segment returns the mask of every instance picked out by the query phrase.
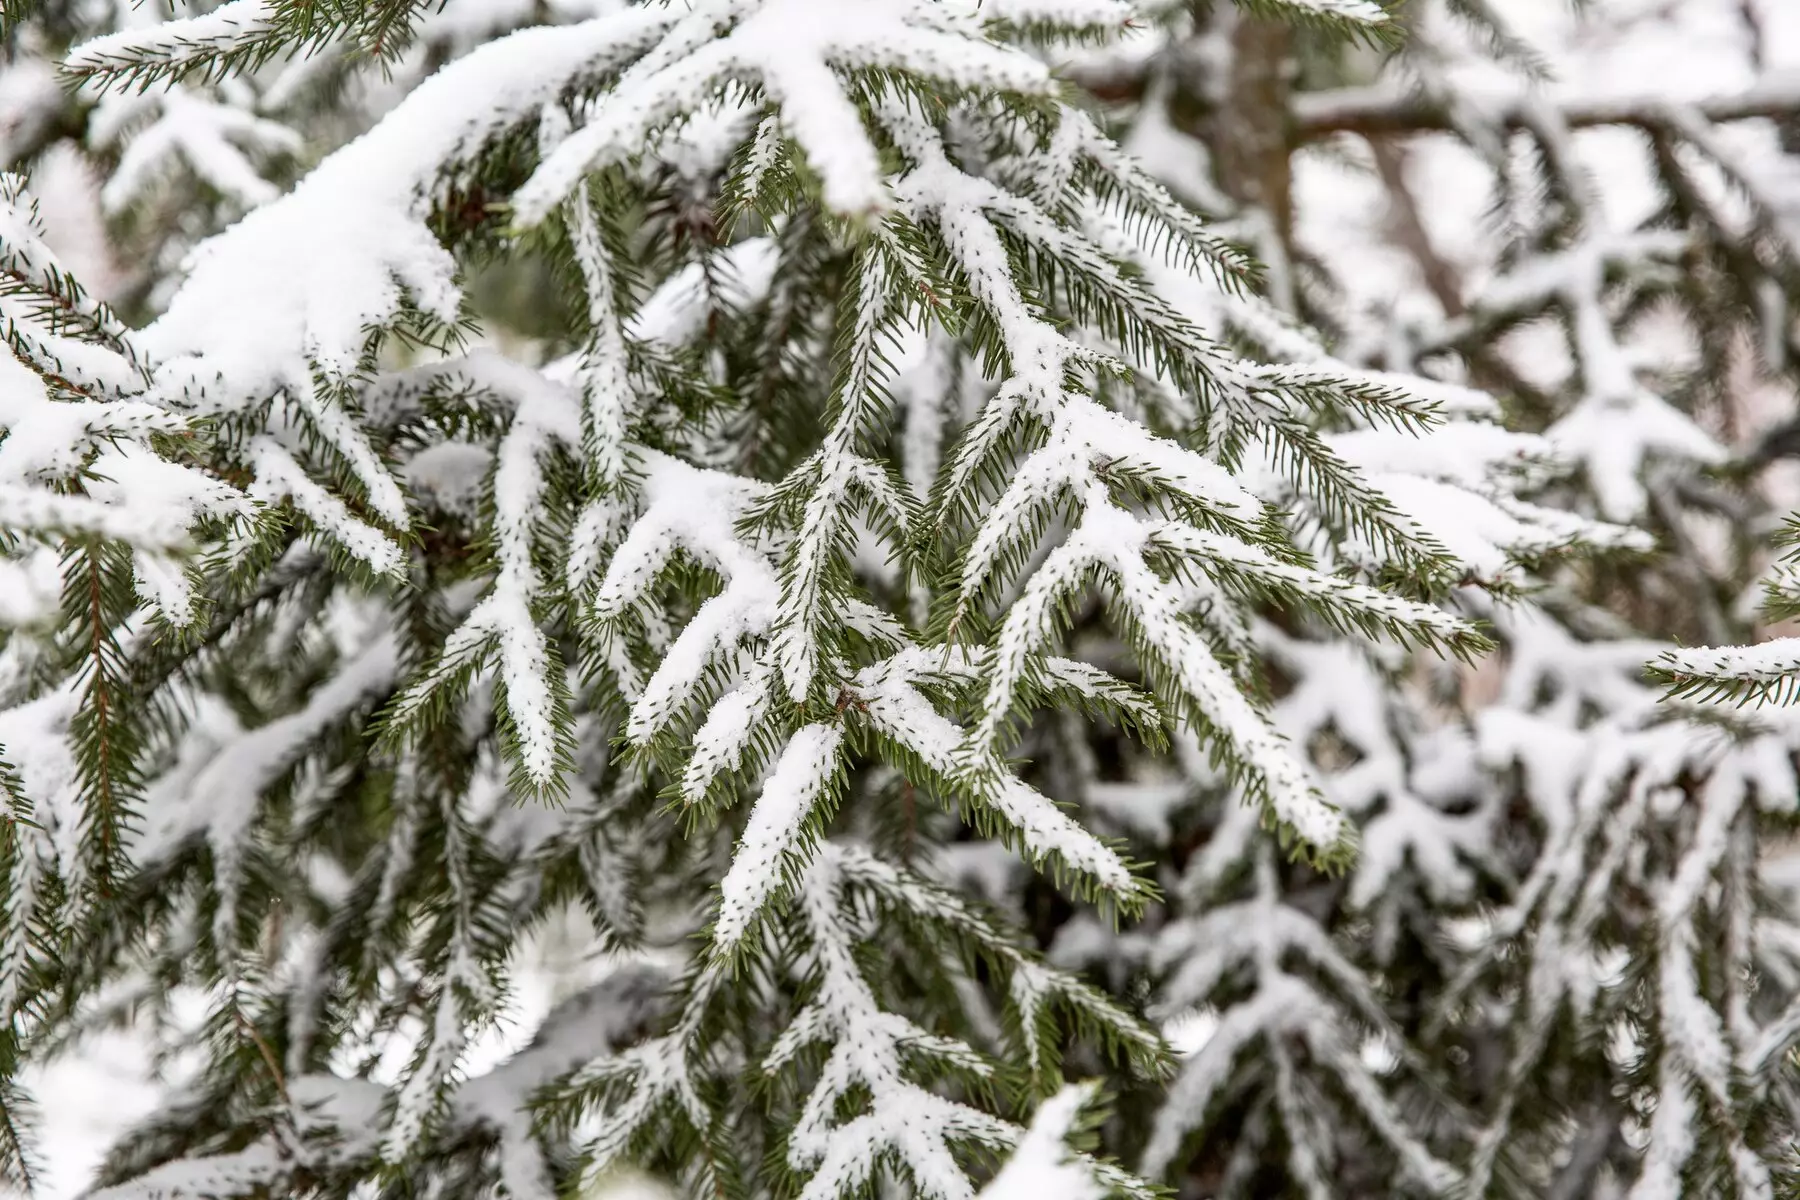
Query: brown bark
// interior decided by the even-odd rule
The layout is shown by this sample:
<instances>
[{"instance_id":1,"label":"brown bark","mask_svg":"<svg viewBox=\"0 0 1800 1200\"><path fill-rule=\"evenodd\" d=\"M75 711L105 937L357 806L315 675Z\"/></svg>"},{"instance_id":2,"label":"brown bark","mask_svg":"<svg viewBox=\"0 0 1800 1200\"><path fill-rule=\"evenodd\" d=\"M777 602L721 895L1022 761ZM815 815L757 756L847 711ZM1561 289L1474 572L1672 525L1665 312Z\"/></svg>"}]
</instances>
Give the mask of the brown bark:
<instances>
[{"instance_id":1,"label":"brown bark","mask_svg":"<svg viewBox=\"0 0 1800 1200\"><path fill-rule=\"evenodd\" d=\"M1455 131L1449 112L1429 100L1380 86L1308 93L1294 99L1295 141L1310 140L1342 132L1370 135L1402 135L1433 131ZM1786 73L1769 77L1739 92L1681 105L1711 123L1792 115L1800 106L1800 74ZM1578 100L1559 106L1558 113L1570 129L1609 125L1623 125L1655 130L1667 125L1667 103L1652 93L1639 98L1602 97ZM1530 116L1529 97L1522 94L1517 103L1500 108L1499 121L1511 127L1523 128Z\"/></svg>"},{"instance_id":2,"label":"brown bark","mask_svg":"<svg viewBox=\"0 0 1800 1200\"><path fill-rule=\"evenodd\" d=\"M1263 20L1233 12L1228 15L1231 62L1223 91L1210 106L1208 143L1212 146L1220 186L1233 198L1266 211L1284 244L1290 236L1292 203L1288 129L1289 77L1292 31L1285 23Z\"/></svg>"},{"instance_id":3,"label":"brown bark","mask_svg":"<svg viewBox=\"0 0 1800 1200\"><path fill-rule=\"evenodd\" d=\"M1415 262L1428 289L1438 302L1446 317L1454 319L1466 313L1462 291L1462 283L1454 267L1439 255L1433 245L1414 196L1406 180L1407 148L1388 139L1372 138L1369 143L1378 174L1382 180L1389 199L1389 215L1393 234L1397 242Z\"/></svg>"}]
</instances>

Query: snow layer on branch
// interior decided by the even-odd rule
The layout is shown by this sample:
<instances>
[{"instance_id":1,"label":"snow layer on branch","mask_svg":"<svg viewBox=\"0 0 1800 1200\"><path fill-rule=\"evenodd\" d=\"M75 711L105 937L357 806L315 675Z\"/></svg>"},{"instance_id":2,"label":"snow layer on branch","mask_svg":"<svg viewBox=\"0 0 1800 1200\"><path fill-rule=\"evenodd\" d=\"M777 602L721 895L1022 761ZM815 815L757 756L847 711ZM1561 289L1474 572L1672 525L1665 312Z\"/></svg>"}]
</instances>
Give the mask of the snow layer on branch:
<instances>
[{"instance_id":1,"label":"snow layer on branch","mask_svg":"<svg viewBox=\"0 0 1800 1200\"><path fill-rule=\"evenodd\" d=\"M187 839L203 833L218 858L239 857L267 788L306 753L312 744L358 707L379 696L392 682L399 668L398 643L392 634L382 633L339 667L297 711L250 730L243 729L222 702L202 705L182 763L145 792L144 824L130 852L139 865L150 865L179 850ZM207 757L194 762L195 752Z\"/></svg>"},{"instance_id":2,"label":"snow layer on branch","mask_svg":"<svg viewBox=\"0 0 1800 1200\"><path fill-rule=\"evenodd\" d=\"M257 169L254 159L300 154L303 139L293 129L177 85L164 92L107 97L98 105L90 123L89 140L96 147L122 146L118 162L100 192L101 209L110 217L122 213L143 196L174 159L182 161L199 178L246 211L277 198L280 190ZM144 113L151 113L149 125L137 128Z\"/></svg>"},{"instance_id":3,"label":"snow layer on branch","mask_svg":"<svg viewBox=\"0 0 1800 1200\"><path fill-rule=\"evenodd\" d=\"M1130 598L1132 618L1143 644L1170 668L1175 687L1192 702L1205 724L1205 734L1222 750L1234 757L1258 786L1271 811L1313 847L1332 848L1345 836L1347 825L1341 813L1323 799L1306 764L1259 712L1196 630L1184 620L1178 590L1152 572L1141 557L1149 532L1134 517L1110 505L1095 505L1069 540L1049 556L1014 606L1001 630L1001 654L1024 640L1030 623L1053 601L1057 587L1087 564L1100 564L1111 570L1121 594ZM990 691L990 707L1001 692L998 682Z\"/></svg>"},{"instance_id":4,"label":"snow layer on branch","mask_svg":"<svg viewBox=\"0 0 1800 1200\"><path fill-rule=\"evenodd\" d=\"M1319 1090L1301 1088L1296 1069L1295 1042L1317 1069L1332 1077L1331 1092L1344 1100L1344 1110L1373 1135L1403 1172L1431 1194L1443 1194L1456 1179L1456 1172L1416 1137L1361 1054L1365 1034L1390 1028L1377 994L1316 919L1279 899L1269 845L1255 846L1255 896L1176 921L1159 935L1154 950L1156 966L1174 972L1161 1001L1170 1016L1201 1009L1236 991L1235 980L1247 975L1252 991L1223 1005L1215 1029L1185 1062L1155 1120L1143 1156L1143 1169L1154 1177L1168 1168L1218 1096L1241 1085L1241 1063L1252 1054L1275 1069L1257 1072L1260 1101L1287 1130L1288 1169L1316 1195L1327 1195L1317 1142L1331 1133L1315 1126Z\"/></svg>"},{"instance_id":5,"label":"snow layer on branch","mask_svg":"<svg viewBox=\"0 0 1800 1200\"><path fill-rule=\"evenodd\" d=\"M408 521L400 490L351 418L314 388L315 368L333 383L348 381L359 368L371 330L393 324L405 298L439 321L455 321L460 301L454 261L426 226L436 184L500 136L535 122L542 108L573 82L637 52L669 18L660 8L636 8L574 27L530 29L488 44L441 69L370 131L326 159L286 196L257 210L194 252L188 277L161 316L134 339L157 365L153 395L214 412L233 413L281 391L296 400L318 434L351 463L380 515L395 526ZM306 492L290 456L266 454L257 472L289 475L285 491ZM310 516L342 531L354 526L321 495L312 497ZM392 558L370 544L361 553L380 568Z\"/></svg>"},{"instance_id":6,"label":"snow layer on branch","mask_svg":"<svg viewBox=\"0 0 1800 1200\"><path fill-rule=\"evenodd\" d=\"M993 1151L1013 1148L1020 1134L1016 1127L967 1104L944 1098L913 1081L908 1061L931 1060L967 1074L989 1075L992 1068L959 1039L932 1035L902 1015L882 1008L856 961L851 931L848 876L862 855L827 842L801 878L797 906L810 943L809 956L818 981L815 996L773 1047L763 1068L773 1071L811 1042L828 1041L832 1047L790 1137L789 1165L812 1172L800 1200L827 1200L868 1184L880 1158L890 1156L903 1163L920 1195L931 1200L974 1200L975 1190L950 1147L956 1142ZM861 1091L869 1099L847 1114L845 1099Z\"/></svg>"},{"instance_id":7,"label":"snow layer on branch","mask_svg":"<svg viewBox=\"0 0 1800 1200\"><path fill-rule=\"evenodd\" d=\"M9 168L53 121L63 102L63 90L53 67L42 60L21 56L8 62L4 71L0 71L0 171Z\"/></svg>"},{"instance_id":8,"label":"snow layer on branch","mask_svg":"<svg viewBox=\"0 0 1800 1200\"><path fill-rule=\"evenodd\" d=\"M1439 802L1459 803L1483 791L1484 783L1472 741L1456 727L1407 733L1413 716L1395 697L1391 674L1384 675L1374 654L1350 643L1303 641L1263 625L1255 635L1293 686L1272 710L1275 724L1293 745L1310 746L1324 733L1336 736L1354 753L1354 763L1323 778L1326 795L1347 812L1362 818L1359 852L1347 897L1351 907L1366 911L1385 902L1404 902L1394 891L1408 861L1429 896L1448 904L1467 898L1475 880L1469 864L1485 860L1492 831L1487 811L1452 816Z\"/></svg>"},{"instance_id":9,"label":"snow layer on branch","mask_svg":"<svg viewBox=\"0 0 1800 1200\"><path fill-rule=\"evenodd\" d=\"M1476 717L1482 757L1492 769L1519 768L1525 798L1543 821L1546 843L1508 905L1493 915L1490 938L1452 987L1458 993L1510 946L1527 950L1530 968L1511 1018L1530 1032L1506 1068L1516 1076L1539 1069L1548 1048L1541 1034L1560 1005L1591 1013L1602 990L1620 986L1606 962L1609 952L1643 955L1651 993L1628 1048L1653 1047L1651 1085L1660 1095L1634 1196L1662 1198L1681 1194L1703 1146L1722 1151L1717 1162L1735 1178L1737 1196L1770 1196L1769 1166L1744 1139L1743 1078L1768 1069L1767 1048L1788 1043L1796 1028L1784 1014L1768 1020L1769 1006L1703 982L1695 961L1704 938L1708 958L1723 952L1734 970L1768 972L1790 989L1793 977L1777 947L1792 934L1787 914L1758 906L1723 913L1762 852L1744 819L1751 804L1791 814L1800 728L1792 710L1777 709L1735 735L1707 720L1665 719L1656 690L1642 682L1641 665L1656 647L1632 640L1581 642L1543 614L1526 609L1501 617L1515 660L1499 699ZM1620 944L1607 926L1609 898L1627 890L1655 898L1641 939ZM1509 1127L1504 1121L1490 1127L1485 1145L1492 1152ZM1492 1153L1476 1162L1487 1171Z\"/></svg>"},{"instance_id":10,"label":"snow layer on branch","mask_svg":"<svg viewBox=\"0 0 1800 1200\"><path fill-rule=\"evenodd\" d=\"M1753 645L1667 651L1656 663L1659 668L1672 676L1719 681L1722 691L1729 691L1731 682L1752 685L1754 694L1792 696L1793 688L1781 686L1800 673L1800 638L1785 637Z\"/></svg>"},{"instance_id":11,"label":"snow layer on branch","mask_svg":"<svg viewBox=\"0 0 1800 1200\"><path fill-rule=\"evenodd\" d=\"M1627 522L1642 515L1648 496L1641 478L1646 463L1656 458L1674 458L1711 466L1725 461L1728 452L1688 417L1646 390L1632 385L1617 394L1588 397L1545 435L1571 460L1580 464L1605 518Z\"/></svg>"},{"instance_id":12,"label":"snow layer on branch","mask_svg":"<svg viewBox=\"0 0 1800 1200\"><path fill-rule=\"evenodd\" d=\"M733 949L781 884L782 876L792 868L796 851L818 803L827 795L841 769L839 754L843 733L841 726L814 724L803 727L792 737L763 786L728 871L721 884L722 900L714 938L723 952Z\"/></svg>"},{"instance_id":13,"label":"snow layer on branch","mask_svg":"<svg viewBox=\"0 0 1800 1200\"><path fill-rule=\"evenodd\" d=\"M538 623L538 607L545 584L534 560L548 487L547 460L558 445L573 454L581 441L579 398L570 386L486 349L407 373L405 381L390 379L387 401L399 404L398 393L411 386L446 377L467 384L511 408L511 419L492 456L491 494L493 515L490 538L495 570L487 591L445 643L437 664L409 687L396 706L398 719L410 719L433 693L466 666L496 657L505 701L505 725L527 788L555 789L569 752L567 722L562 706L549 643ZM464 465L484 468L491 459L483 452L455 455Z\"/></svg>"},{"instance_id":14,"label":"snow layer on branch","mask_svg":"<svg viewBox=\"0 0 1800 1200\"><path fill-rule=\"evenodd\" d=\"M210 12L140 28L128 28L93 38L73 48L64 58L64 65L69 71L81 74L101 72L121 63L152 58L158 61L175 63L203 59L265 35L272 27L277 12L273 0L230 0Z\"/></svg>"},{"instance_id":15,"label":"snow layer on branch","mask_svg":"<svg viewBox=\"0 0 1800 1200\"><path fill-rule=\"evenodd\" d=\"M1317 13L1371 23L1380 23L1387 20L1387 15L1380 5L1371 0L1282 0L1292 7L1303 10L1310 10Z\"/></svg>"},{"instance_id":16,"label":"snow layer on branch","mask_svg":"<svg viewBox=\"0 0 1800 1200\"><path fill-rule=\"evenodd\" d=\"M718 303L731 308L747 307L768 293L780 258L773 238L752 237L723 248L709 265L717 278L709 280L708 270L698 263L688 264L664 280L627 323L626 331L631 337L669 349L690 343L701 334L711 305ZM709 282L720 289L716 296L708 292Z\"/></svg>"},{"instance_id":17,"label":"snow layer on branch","mask_svg":"<svg viewBox=\"0 0 1800 1200\"><path fill-rule=\"evenodd\" d=\"M658 452L635 448L642 474L639 496L642 509L613 554L593 598L592 612L603 628L646 610L656 578L683 553L726 580L724 590L704 602L664 653L649 680L639 686L634 673L621 680L633 703L625 733L634 744L647 745L697 692L708 667L747 638L765 634L775 618L780 589L771 559L739 536L736 523L767 486L731 473L698 468ZM578 528L570 557L598 558L602 525L587 522Z\"/></svg>"},{"instance_id":18,"label":"snow layer on branch","mask_svg":"<svg viewBox=\"0 0 1800 1200\"><path fill-rule=\"evenodd\" d=\"M80 774L67 729L78 704L78 693L69 686L27 703L0 710L0 747L4 747L6 760L17 772L24 791L33 803L32 818L39 827L32 838L36 854L48 865L53 865L66 878L80 879L83 873L80 840L85 817Z\"/></svg>"},{"instance_id":19,"label":"snow layer on branch","mask_svg":"<svg viewBox=\"0 0 1800 1200\"><path fill-rule=\"evenodd\" d=\"M1068 1085L1040 1106L1029 1128L998 1174L980 1193L982 1200L1100 1200L1108 1194L1087 1164L1073 1157L1066 1143L1083 1106L1091 1101L1095 1089L1090 1085Z\"/></svg>"},{"instance_id":20,"label":"snow layer on branch","mask_svg":"<svg viewBox=\"0 0 1800 1200\"><path fill-rule=\"evenodd\" d=\"M355 370L369 329L390 324L405 290L422 309L447 322L456 319L458 300L453 261L425 226L435 182L497 136L528 122L570 82L632 52L666 17L649 7L567 28L532 28L493 42L442 69L370 131L328 157L283 199L253 213L195 251L188 277L164 313L137 338L159 365L160 389L172 393L216 379L224 393L220 402L227 410L283 387L308 388L311 364L338 378Z\"/></svg>"},{"instance_id":21,"label":"snow layer on branch","mask_svg":"<svg viewBox=\"0 0 1800 1200\"><path fill-rule=\"evenodd\" d=\"M1026 854L1037 861L1052 857L1084 874L1105 891L1123 895L1136 886L1129 869L1118 854L1047 797L1008 770L996 753L970 753L971 747L964 730L938 712L917 685L934 675L978 679L982 665L960 649L947 653L914 646L857 673L854 685L872 725L955 788L976 786L979 799L1015 831ZM962 766L973 759L975 771L961 774Z\"/></svg>"},{"instance_id":22,"label":"snow layer on branch","mask_svg":"<svg viewBox=\"0 0 1800 1200\"><path fill-rule=\"evenodd\" d=\"M978 20L947 5L916 0L867 0L850 6L830 0L705 0L692 8L659 44L590 107L578 129L562 142L514 198L522 221L539 222L571 192L582 175L600 165L635 158L653 131L702 104L732 82L757 86L779 109L782 126L797 142L821 180L826 204L839 213L860 214L884 210L891 202L881 163L844 77L854 71L894 71L952 86L1040 94L1048 91L1052 80L1045 64L1031 54L987 39ZM1117 25L1124 25L1130 9L1089 0L1089 15L1112 7Z\"/></svg>"},{"instance_id":23,"label":"snow layer on branch","mask_svg":"<svg viewBox=\"0 0 1800 1200\"><path fill-rule=\"evenodd\" d=\"M1549 438L1511 431L1486 420L1453 420L1413 436L1381 428L1330 435L1327 441L1349 462L1364 471L1371 486L1381 490L1416 527L1452 554L1463 569L1486 581L1521 580L1517 560L1569 548L1650 550L1654 543L1648 534L1626 526L1614 525L1518 499L1518 494L1567 471L1570 465L1561 445ZM1372 559L1374 548L1357 542L1350 552Z\"/></svg>"},{"instance_id":24,"label":"snow layer on branch","mask_svg":"<svg viewBox=\"0 0 1800 1200\"><path fill-rule=\"evenodd\" d=\"M153 437L185 434L188 420L144 393L144 378L119 339L123 329L109 311L77 290L47 244L35 209L19 177L0 173L0 386L0 525L16 538L0 559L0 572L9 586L8 614L18 623L31 623L50 611L31 596L47 598L48 572L39 549L59 545L67 534L87 534L124 543L135 552L141 593L178 624L195 616L187 579L171 555L190 547L192 529L203 519L226 519L247 513L245 498L237 489L191 466L162 457L151 447Z\"/></svg>"},{"instance_id":25,"label":"snow layer on branch","mask_svg":"<svg viewBox=\"0 0 1800 1200\"><path fill-rule=\"evenodd\" d=\"M239 1196L277 1188L285 1181L292 1166L272 1140L262 1140L240 1151L196 1158L183 1158L162 1164L120 1185L95 1190L86 1194L94 1200L141 1200L145 1197L182 1197Z\"/></svg>"},{"instance_id":26,"label":"snow layer on branch","mask_svg":"<svg viewBox=\"0 0 1800 1200\"><path fill-rule=\"evenodd\" d=\"M475 1073L454 1088L449 1099L449 1121L452 1129L498 1135L500 1182L511 1197L522 1200L553 1195L548 1166L533 1119L532 1103L548 1085L612 1056L666 1044L664 1039L643 1043L644 1034L668 1008L668 972L650 962L623 963L550 1010L525 1046L490 1071ZM657 1078L667 1078L667 1070L656 1072Z\"/></svg>"},{"instance_id":27,"label":"snow layer on branch","mask_svg":"<svg viewBox=\"0 0 1800 1200\"><path fill-rule=\"evenodd\" d=\"M1369 370L1331 357L1313 334L1259 298L1240 294L1156 248L1137 245L1111 213L1094 213L1089 221L1129 250L1180 314L1214 337L1245 338L1279 360L1279 365L1240 364L1238 372L1274 384L1379 391L1351 430L1321 435L1321 443L1359 473L1361 486L1391 506L1396 522L1382 526L1355 526L1328 554L1369 570L1390 559L1394 547L1378 544L1397 530L1436 552L1449 552L1462 572L1487 581L1518 581L1517 560L1567 548L1649 548L1644 534L1522 501L1518 497L1580 465L1579 446L1507 430L1498 423L1499 407L1491 397L1467 386L1414 374ZM1263 497L1310 511L1321 499L1297 485L1288 462L1288 448L1273 437L1261 439L1262 460L1248 480ZM1403 421L1398 404L1412 411Z\"/></svg>"}]
</instances>

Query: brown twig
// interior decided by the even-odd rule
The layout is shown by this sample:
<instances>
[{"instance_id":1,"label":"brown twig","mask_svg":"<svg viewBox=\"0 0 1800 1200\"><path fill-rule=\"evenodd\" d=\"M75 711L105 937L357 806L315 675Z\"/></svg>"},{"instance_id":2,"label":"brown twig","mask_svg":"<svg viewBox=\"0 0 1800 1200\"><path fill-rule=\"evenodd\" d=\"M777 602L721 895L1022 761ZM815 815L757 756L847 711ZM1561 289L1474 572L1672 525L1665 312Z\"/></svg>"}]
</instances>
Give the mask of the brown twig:
<instances>
[{"instance_id":1,"label":"brown twig","mask_svg":"<svg viewBox=\"0 0 1800 1200\"><path fill-rule=\"evenodd\" d=\"M1293 131L1295 142L1311 141L1346 131L1370 137L1455 131L1450 112L1428 99L1381 85L1304 93L1293 97ZM1695 101L1679 106L1710 122L1725 122L1800 113L1800 71L1770 75L1744 91ZM1670 101L1658 96L1576 98L1554 104L1564 123L1571 129L1618 125L1652 129L1665 124ZM1509 128L1524 128L1530 121L1536 98L1524 93L1510 102L1494 106L1489 120Z\"/></svg>"},{"instance_id":2,"label":"brown twig","mask_svg":"<svg viewBox=\"0 0 1800 1200\"><path fill-rule=\"evenodd\" d=\"M253 1043L270 1072L278 1093L284 1105L291 1108L292 1102L285 1084L284 1076L270 1046L260 1032L243 1014L234 1002L233 1007L233 1019L240 1031Z\"/></svg>"},{"instance_id":3,"label":"brown twig","mask_svg":"<svg viewBox=\"0 0 1800 1200\"><path fill-rule=\"evenodd\" d=\"M1457 318L1466 312L1461 283L1455 268L1435 250L1416 201L1406 181L1407 149L1389 138L1374 137L1368 140L1378 173L1387 191L1395 236L1420 269L1426 285L1438 302L1446 317Z\"/></svg>"}]
</instances>

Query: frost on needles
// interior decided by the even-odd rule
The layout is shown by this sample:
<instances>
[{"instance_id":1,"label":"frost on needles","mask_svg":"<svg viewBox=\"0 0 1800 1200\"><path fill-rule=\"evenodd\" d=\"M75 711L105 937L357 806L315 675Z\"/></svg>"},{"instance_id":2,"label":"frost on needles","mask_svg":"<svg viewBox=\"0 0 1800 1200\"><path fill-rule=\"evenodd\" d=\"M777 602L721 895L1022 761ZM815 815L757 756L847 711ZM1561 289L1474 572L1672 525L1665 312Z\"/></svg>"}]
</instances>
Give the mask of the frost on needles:
<instances>
[{"instance_id":1,"label":"frost on needles","mask_svg":"<svg viewBox=\"0 0 1800 1200\"><path fill-rule=\"evenodd\" d=\"M168 1106L112 1149L97 1195L569 1195L631 1165L707 1195L876 1195L884 1179L925 1198L1156 1195L1250 1046L1267 1062L1242 1143L1259 1154L1273 1123L1317 1133L1296 1076L1316 1072L1419 1194L1442 1193L1491 1160L1504 1118L1444 1134L1412 1124L1439 1068L1411 1054L1371 1067L1370 1047L1405 1040L1385 996L1323 926L1284 899L1283 871L1347 877L1355 906L1392 935L1418 898L1470 903L1483 826L1442 810L1500 734L1421 730L1399 680L1408 662L1473 659L1545 561L1647 546L1636 532L1541 501L1569 466L1554 438L1507 430L1480 389L1336 352L1258 277L1242 232L1174 198L1050 63L1141 34L1145 17L1122 0L561 2L504 18L376 0L330 7L238 0L173 20L94 30L58 55L87 98L145 90L102 207L134 213L156 173L188 171L217 203L218 231L173 237L127 325L68 278L14 176L0 182L0 593L5 902L0 911L0 1167L24 1182L34 1166L16 1067L121 1023L152 1029L181 1070ZM522 1047L485 1070L470 1055L506 1022L523 932L576 910L603 951ZM1727 772L1663 911L1668 1005L1687 1002L1703 876L1748 792ZM1208 840L1165 863L1131 850L1169 774L1230 796ZM527 346L482 333L479 282L534 263L549 333ZM1126 779L1075 788L1020 753L1040 730L1104 731ZM1370 0L1260 0L1247 14L1382 45L1392 18ZM1729 1105L1707 1023L1672 1009L1664 1091ZM1497 948L1549 907L1578 912L1574 858L1545 859L1502 922ZM1120 1165L1093 1079L1167 1097ZM1047 955L1004 895L1016 877L1074 915ZM1178 1061L1151 1020L1200 1009L1223 1015L1210 1043ZM306 144L275 113L341 141L283 188L260 172ZM1363 780L1326 779L1313 743L1327 732L1355 746ZM1329 1195L1327 1164L1290 1133L1287 1164L1308 1195ZM1571 848L1610 811L1599 797L1548 819ZM1154 971L1158 992L1099 986L1109 957ZM1532 978L1531 1005L1576 986L1558 961ZM7 8L37 52L69 30Z\"/></svg>"}]
</instances>

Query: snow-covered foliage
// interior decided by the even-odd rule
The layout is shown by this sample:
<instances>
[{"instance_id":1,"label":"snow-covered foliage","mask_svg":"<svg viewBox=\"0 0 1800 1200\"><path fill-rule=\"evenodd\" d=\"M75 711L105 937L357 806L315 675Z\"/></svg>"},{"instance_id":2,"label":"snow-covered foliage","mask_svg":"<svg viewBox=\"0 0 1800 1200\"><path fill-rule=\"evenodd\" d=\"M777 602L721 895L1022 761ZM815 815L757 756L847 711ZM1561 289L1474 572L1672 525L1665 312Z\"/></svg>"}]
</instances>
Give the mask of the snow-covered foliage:
<instances>
[{"instance_id":1,"label":"snow-covered foliage","mask_svg":"<svg viewBox=\"0 0 1800 1200\"><path fill-rule=\"evenodd\" d=\"M1451 609L1484 624L1500 650L1473 670L1426 666L1283 623L1251 636L1280 679L1274 721L1327 774L1326 793L1363 831L1358 861L1341 884L1275 865L1217 806L1218 781L1200 766L1154 788L1166 815L1145 842L1179 864L1168 924L1113 944L1072 921L1052 957L1155 984L1164 1012L1203 1038L1167 1097L1145 1097L1153 1123L1144 1167L1180 1162L1199 1195L1774 1196L1795 1128L1786 951L1794 914L1781 863L1797 796L1786 715L1693 709L1682 700L1791 697L1795 657L1786 638L1740 650L1682 651L1671 643L1727 644L1757 633L1759 582L1776 598L1763 621L1792 617L1787 568L1765 555L1794 408L1791 137L1797 30L1782 4L1593 4L1587 11L1447 2L1407 6L1405 45L1393 56L1324 55L1238 12L1172 18L1163 36L1082 56L1070 72L1101 95L1129 104L1125 145L1220 228L1235 226L1271 268L1269 294L1323 326L1341 360L1367 369L1425 373L1500 396L1510 429L1465 437L1451 425L1418 444L1352 458L1378 478L1390 460L1440 484L1463 481L1464 464L1504 464L1526 475L1494 508L1551 510L1573 537L1627 552L1570 567L1528 549L1497 573L1482 545L1454 535L1509 526L1415 482L1398 491L1466 565ZM1454 1184L1427 1180L1434 1159L1455 1171Z\"/></svg>"},{"instance_id":2,"label":"snow-covered foliage","mask_svg":"<svg viewBox=\"0 0 1800 1200\"><path fill-rule=\"evenodd\" d=\"M1800 592L1758 546L1779 429L1758 437L1740 418L1751 363L1791 401L1800 185L1770 116L1800 119L1800 91L1760 51L1724 89L1637 101L1542 80L1544 41L1479 1L1245 0L1172 10L1125 0L0 5L0 1170L23 1183L35 1168L20 1071L126 1027L151 1040L168 1101L101 1166L100 1195L595 1195L645 1171L695 1195L837 1197L1774 1195L1784 1140L1800 1134L1800 901L1765 836L1793 814L1800 726L1673 705L1655 672L1684 693L1789 695L1800 653L1743 641L1758 573ZM592 943L535 1030L512 1029L532 934L577 914ZM1629 176L1589 162L1606 133L1635 136Z\"/></svg>"}]
</instances>

